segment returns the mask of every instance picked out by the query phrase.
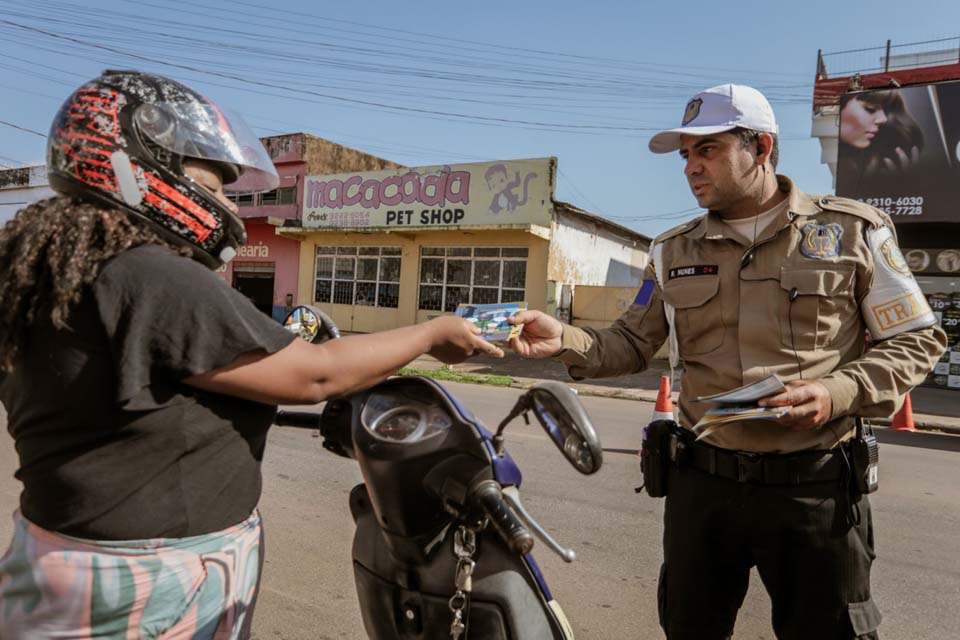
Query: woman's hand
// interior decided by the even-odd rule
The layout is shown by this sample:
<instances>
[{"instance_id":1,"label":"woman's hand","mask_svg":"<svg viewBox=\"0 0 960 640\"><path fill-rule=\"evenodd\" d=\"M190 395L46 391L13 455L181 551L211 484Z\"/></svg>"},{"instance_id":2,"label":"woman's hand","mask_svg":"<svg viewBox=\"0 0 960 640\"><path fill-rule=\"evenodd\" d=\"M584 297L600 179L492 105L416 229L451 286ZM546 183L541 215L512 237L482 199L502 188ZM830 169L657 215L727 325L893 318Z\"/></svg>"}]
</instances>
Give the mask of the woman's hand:
<instances>
[{"instance_id":1,"label":"woman's hand","mask_svg":"<svg viewBox=\"0 0 960 640\"><path fill-rule=\"evenodd\" d=\"M505 355L501 349L480 337L481 332L480 328L465 319L454 316L437 317L425 324L430 334L430 341L431 347L428 353L445 364L453 364L461 362L474 355L481 354L501 358Z\"/></svg>"},{"instance_id":2,"label":"woman's hand","mask_svg":"<svg viewBox=\"0 0 960 640\"><path fill-rule=\"evenodd\" d=\"M884 157L877 167L878 173L886 175L899 175L907 172L913 169L919 164L920 158L920 151L918 147L914 146L909 151L909 153L900 147L896 148L892 157Z\"/></svg>"},{"instance_id":3,"label":"woman's hand","mask_svg":"<svg viewBox=\"0 0 960 640\"><path fill-rule=\"evenodd\" d=\"M552 356L561 350L563 326L558 320L538 310L520 311L507 319L511 325L524 324L521 335L510 340L510 348L520 355L527 358L540 359Z\"/></svg>"}]
</instances>

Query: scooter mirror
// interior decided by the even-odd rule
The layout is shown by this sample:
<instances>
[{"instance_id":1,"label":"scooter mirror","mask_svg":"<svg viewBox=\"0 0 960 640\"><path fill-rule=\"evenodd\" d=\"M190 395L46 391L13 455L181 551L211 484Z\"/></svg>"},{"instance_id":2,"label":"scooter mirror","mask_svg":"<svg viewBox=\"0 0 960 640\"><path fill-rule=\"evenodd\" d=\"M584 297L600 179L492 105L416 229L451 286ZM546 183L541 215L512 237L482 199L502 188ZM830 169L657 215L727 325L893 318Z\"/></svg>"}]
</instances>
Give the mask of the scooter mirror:
<instances>
[{"instance_id":1,"label":"scooter mirror","mask_svg":"<svg viewBox=\"0 0 960 640\"><path fill-rule=\"evenodd\" d=\"M304 305L293 309L283 322L284 327L304 340L311 343L321 343L331 339L335 339L340 337L339 329L328 315L315 307Z\"/></svg>"},{"instance_id":2,"label":"scooter mirror","mask_svg":"<svg viewBox=\"0 0 960 640\"><path fill-rule=\"evenodd\" d=\"M576 394L567 385L553 381L546 381L536 385L528 392L529 406L551 439L576 469L584 474L592 474L600 469L602 462L602 451L600 441L585 410Z\"/></svg>"}]
</instances>

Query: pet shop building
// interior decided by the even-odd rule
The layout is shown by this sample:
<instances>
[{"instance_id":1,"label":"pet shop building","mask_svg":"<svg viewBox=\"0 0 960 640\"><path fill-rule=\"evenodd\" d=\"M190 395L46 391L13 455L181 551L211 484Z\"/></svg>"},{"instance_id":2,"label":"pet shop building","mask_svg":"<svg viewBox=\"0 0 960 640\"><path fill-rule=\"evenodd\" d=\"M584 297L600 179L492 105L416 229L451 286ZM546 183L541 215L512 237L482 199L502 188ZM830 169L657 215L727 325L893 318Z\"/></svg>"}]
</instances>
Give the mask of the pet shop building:
<instances>
[{"instance_id":1,"label":"pet shop building","mask_svg":"<svg viewBox=\"0 0 960 640\"><path fill-rule=\"evenodd\" d=\"M573 288L579 284L619 287L639 286L651 241L648 237L554 198L557 158L544 158L481 163L307 175L303 180L301 214L275 228L279 238L300 242L295 302L314 304L328 313L343 331L372 332L418 323L455 310L460 303L475 304L526 301L530 307L569 318Z\"/></svg>"}]
</instances>

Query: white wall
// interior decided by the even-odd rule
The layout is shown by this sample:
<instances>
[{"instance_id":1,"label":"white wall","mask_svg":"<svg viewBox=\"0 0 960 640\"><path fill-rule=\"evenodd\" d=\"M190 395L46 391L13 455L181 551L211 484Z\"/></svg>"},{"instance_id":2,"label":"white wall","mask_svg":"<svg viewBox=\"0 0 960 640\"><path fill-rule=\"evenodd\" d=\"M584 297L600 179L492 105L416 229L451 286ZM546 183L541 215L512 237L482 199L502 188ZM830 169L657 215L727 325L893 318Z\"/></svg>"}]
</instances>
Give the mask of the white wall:
<instances>
[{"instance_id":1,"label":"white wall","mask_svg":"<svg viewBox=\"0 0 960 640\"><path fill-rule=\"evenodd\" d=\"M41 199L53 196L54 192L48 187L46 165L35 165L8 169L0 170L0 224L12 219L15 213L26 205Z\"/></svg>"},{"instance_id":2,"label":"white wall","mask_svg":"<svg viewBox=\"0 0 960 640\"><path fill-rule=\"evenodd\" d=\"M55 195L52 189L47 186L41 187L23 187L15 189L0 189L0 224L12 219L18 210L35 201Z\"/></svg>"},{"instance_id":3,"label":"white wall","mask_svg":"<svg viewBox=\"0 0 960 640\"><path fill-rule=\"evenodd\" d=\"M624 287L639 286L642 280L642 270L646 263L648 254L646 244L634 238L588 219L564 212L559 212L553 225L548 264L548 279L560 283L571 283L577 285L591 285Z\"/></svg>"}]
</instances>

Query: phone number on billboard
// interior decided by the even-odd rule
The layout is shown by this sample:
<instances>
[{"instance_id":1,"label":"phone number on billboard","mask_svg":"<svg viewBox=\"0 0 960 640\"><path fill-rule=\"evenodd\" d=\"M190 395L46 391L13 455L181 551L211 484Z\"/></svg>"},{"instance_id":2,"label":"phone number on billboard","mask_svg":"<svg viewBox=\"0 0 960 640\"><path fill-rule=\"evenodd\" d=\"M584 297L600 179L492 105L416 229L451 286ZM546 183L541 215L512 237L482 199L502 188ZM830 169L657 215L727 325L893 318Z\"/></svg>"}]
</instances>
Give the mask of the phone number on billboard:
<instances>
[{"instance_id":1,"label":"phone number on billboard","mask_svg":"<svg viewBox=\"0 0 960 640\"><path fill-rule=\"evenodd\" d=\"M892 216L918 216L923 214L923 206L924 200L923 196L904 196L895 198L891 197L879 198L859 198L860 201L877 208Z\"/></svg>"}]
</instances>

